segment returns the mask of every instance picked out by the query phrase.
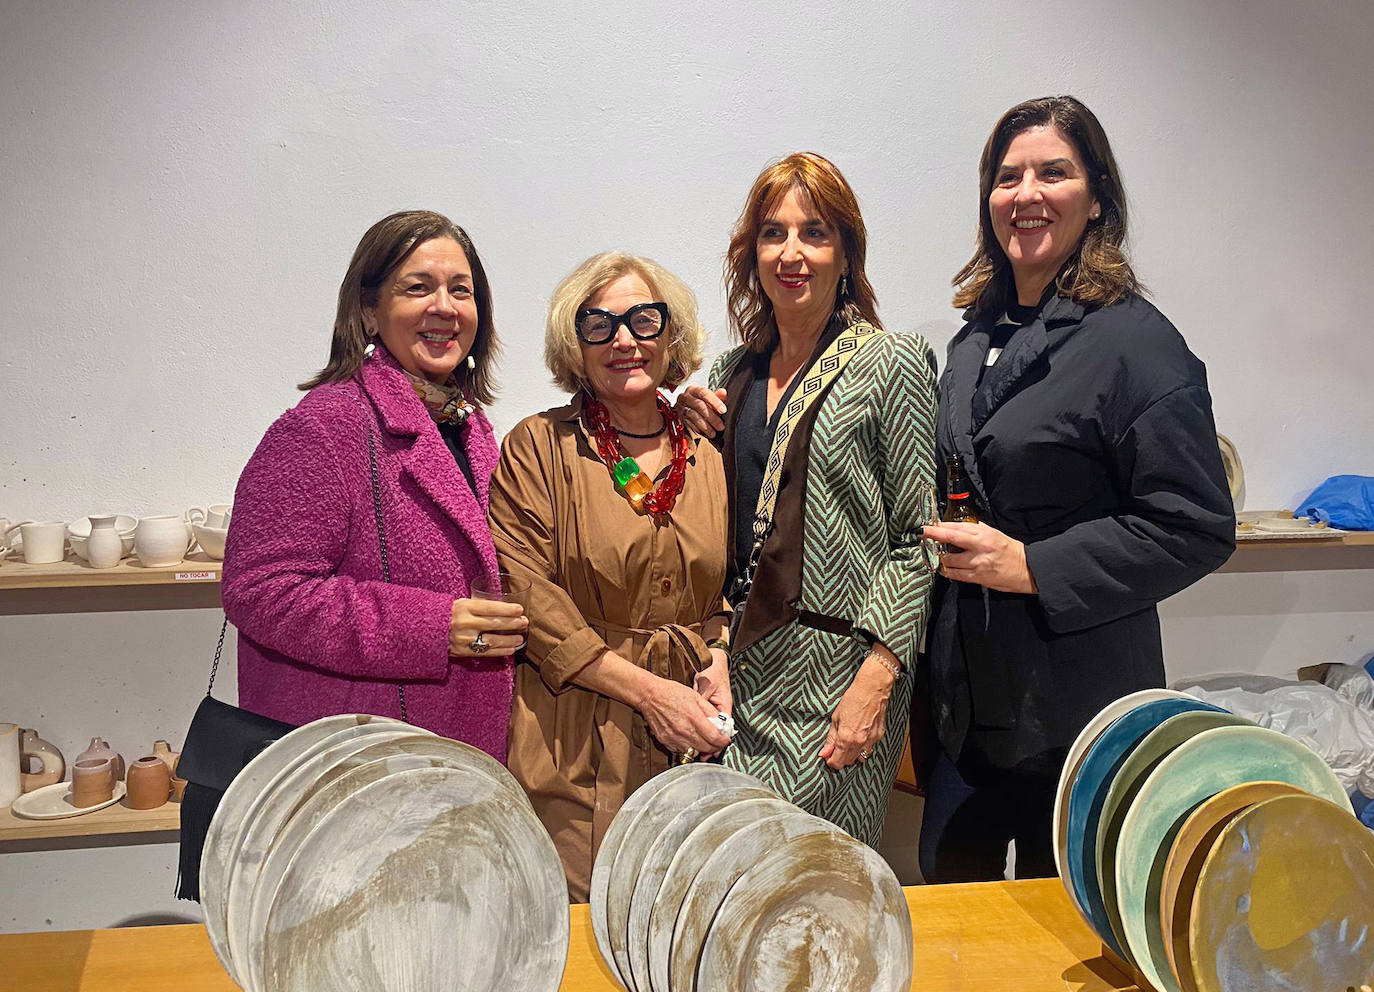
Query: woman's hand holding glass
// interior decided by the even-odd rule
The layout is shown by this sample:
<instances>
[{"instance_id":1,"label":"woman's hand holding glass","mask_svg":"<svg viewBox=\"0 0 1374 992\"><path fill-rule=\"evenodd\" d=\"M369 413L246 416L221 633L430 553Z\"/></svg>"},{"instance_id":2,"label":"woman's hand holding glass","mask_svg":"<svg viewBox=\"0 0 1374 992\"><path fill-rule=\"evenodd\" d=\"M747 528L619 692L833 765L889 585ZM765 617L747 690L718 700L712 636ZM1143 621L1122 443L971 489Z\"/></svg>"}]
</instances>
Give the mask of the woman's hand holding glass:
<instances>
[{"instance_id":1,"label":"woman's hand holding glass","mask_svg":"<svg viewBox=\"0 0 1374 992\"><path fill-rule=\"evenodd\" d=\"M724 431L724 416L727 409L725 401L727 392L723 389L712 391L704 387L693 385L686 387L676 401L676 410L690 429L702 437L713 438L717 432Z\"/></svg>"},{"instance_id":2,"label":"woman's hand holding glass","mask_svg":"<svg viewBox=\"0 0 1374 992\"><path fill-rule=\"evenodd\" d=\"M449 632L449 653L456 656L509 655L523 646L529 622L520 603L472 597L458 599L453 602Z\"/></svg>"},{"instance_id":3,"label":"woman's hand holding glass","mask_svg":"<svg viewBox=\"0 0 1374 992\"><path fill-rule=\"evenodd\" d=\"M941 571L949 579L973 583L998 591L1033 595L1037 588L1026 559L1025 544L984 523L955 522L926 525L922 536L961 550L943 553L941 557Z\"/></svg>"}]
</instances>

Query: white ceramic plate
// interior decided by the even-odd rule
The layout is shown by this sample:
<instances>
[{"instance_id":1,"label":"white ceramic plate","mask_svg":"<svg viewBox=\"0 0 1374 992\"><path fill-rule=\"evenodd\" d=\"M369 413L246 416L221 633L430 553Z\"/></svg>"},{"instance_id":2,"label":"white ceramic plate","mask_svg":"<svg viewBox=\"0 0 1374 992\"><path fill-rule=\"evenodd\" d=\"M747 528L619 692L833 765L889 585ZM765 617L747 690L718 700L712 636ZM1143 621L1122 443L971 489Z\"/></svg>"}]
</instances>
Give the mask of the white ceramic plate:
<instances>
[{"instance_id":1,"label":"white ceramic plate","mask_svg":"<svg viewBox=\"0 0 1374 992\"><path fill-rule=\"evenodd\" d=\"M237 932L241 947L246 943L246 955L235 952L235 961L246 961L245 974L250 991L263 988L262 953L268 916L280 882L301 842L313 827L349 795L385 775L410 768L427 767L467 768L487 775L502 785L513 798L533 811L525 794L511 774L486 752L458 741L427 734L409 734L389 739L385 733L360 740L365 746L333 763L299 791L296 804L266 851L265 857L254 877L246 914L231 902L229 918L231 948ZM280 791L291 791L289 784Z\"/></svg>"},{"instance_id":2,"label":"white ceramic plate","mask_svg":"<svg viewBox=\"0 0 1374 992\"><path fill-rule=\"evenodd\" d=\"M1091 746L1111 723L1137 706L1155 700L1175 698L1194 698L1187 694L1168 689L1159 688L1142 690L1122 697L1108 704L1084 727L1067 754L1056 790L1053 811L1053 852L1057 870L1073 904L1085 921L1092 926L1090 917L1084 908L1079 905L1066 875L1067 855L1068 805L1067 801L1070 788Z\"/></svg>"},{"instance_id":3,"label":"white ceramic plate","mask_svg":"<svg viewBox=\"0 0 1374 992\"><path fill-rule=\"evenodd\" d=\"M390 729L406 726L391 718L356 714L341 714L320 719L289 732L250 761L234 779L220 801L204 842L200 872L201 902L209 941L219 961L231 978L238 980L230 954L226 925L228 879L231 857L230 843L265 786L298 760L304 752L345 728L384 723Z\"/></svg>"},{"instance_id":4,"label":"white ceramic plate","mask_svg":"<svg viewBox=\"0 0 1374 992\"><path fill-rule=\"evenodd\" d=\"M362 989L461 992L506 989L522 992L553 992L560 986L569 948L569 910L565 877L553 842L534 814L492 777L467 768L402 769L355 791L319 821L302 842L281 881L269 915L264 946L265 986L268 992L357 992Z\"/></svg>"},{"instance_id":5,"label":"white ceramic plate","mask_svg":"<svg viewBox=\"0 0 1374 992\"><path fill-rule=\"evenodd\" d=\"M904 992L912 987L914 941L910 913L901 886L887 863L871 847L839 831L811 834L790 840L764 856L732 885L713 921L701 955L697 989L739 992Z\"/></svg>"},{"instance_id":6,"label":"white ceramic plate","mask_svg":"<svg viewBox=\"0 0 1374 992\"><path fill-rule=\"evenodd\" d=\"M59 819L78 816L108 807L120 801L126 793L126 784L120 781L115 783L112 797L107 801L87 807L75 807L70 803L71 782L61 782L46 786L25 794L15 800L10 808L14 815L22 818L38 820Z\"/></svg>"}]
</instances>

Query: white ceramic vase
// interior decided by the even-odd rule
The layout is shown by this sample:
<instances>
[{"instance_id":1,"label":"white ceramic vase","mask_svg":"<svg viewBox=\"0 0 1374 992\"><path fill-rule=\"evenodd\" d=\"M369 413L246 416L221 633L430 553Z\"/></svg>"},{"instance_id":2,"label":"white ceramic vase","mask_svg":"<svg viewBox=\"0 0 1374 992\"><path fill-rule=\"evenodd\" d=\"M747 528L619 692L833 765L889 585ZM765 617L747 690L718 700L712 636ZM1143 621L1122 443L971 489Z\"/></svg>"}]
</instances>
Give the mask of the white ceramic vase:
<instances>
[{"instance_id":1,"label":"white ceramic vase","mask_svg":"<svg viewBox=\"0 0 1374 992\"><path fill-rule=\"evenodd\" d=\"M91 531L86 543L86 558L92 568L108 568L117 565L123 556L123 541L116 528L116 516L112 515L90 516Z\"/></svg>"},{"instance_id":2,"label":"white ceramic vase","mask_svg":"<svg viewBox=\"0 0 1374 992\"><path fill-rule=\"evenodd\" d=\"M19 740L19 727L12 723L0 723L0 809L7 808L22 794Z\"/></svg>"}]
</instances>

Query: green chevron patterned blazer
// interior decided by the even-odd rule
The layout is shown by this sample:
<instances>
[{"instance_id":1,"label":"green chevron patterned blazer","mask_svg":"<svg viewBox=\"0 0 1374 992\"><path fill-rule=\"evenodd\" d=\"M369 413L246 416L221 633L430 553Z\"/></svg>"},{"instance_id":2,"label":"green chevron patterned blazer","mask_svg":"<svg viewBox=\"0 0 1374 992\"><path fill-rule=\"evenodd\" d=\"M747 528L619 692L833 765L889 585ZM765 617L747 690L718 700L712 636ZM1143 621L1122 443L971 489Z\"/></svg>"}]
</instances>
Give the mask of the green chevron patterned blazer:
<instances>
[{"instance_id":1,"label":"green chevron patterned blazer","mask_svg":"<svg viewBox=\"0 0 1374 992\"><path fill-rule=\"evenodd\" d=\"M799 425L785 460L774 517L775 529L764 549L741 624L733 639L731 666L738 734L724 761L763 780L789 800L836 823L860 839L876 845L904 740L914 665L927 620L935 559L919 533L934 512L935 371L933 354L923 336L883 332L862 347ZM889 701L886 734L870 760L836 773L817 760L833 711L865 658L871 638L883 642L905 667ZM733 417L754 374L754 360L742 346L718 358L710 375L710 387L728 389L724 452L734 514L753 516L755 506L736 506Z\"/></svg>"}]
</instances>

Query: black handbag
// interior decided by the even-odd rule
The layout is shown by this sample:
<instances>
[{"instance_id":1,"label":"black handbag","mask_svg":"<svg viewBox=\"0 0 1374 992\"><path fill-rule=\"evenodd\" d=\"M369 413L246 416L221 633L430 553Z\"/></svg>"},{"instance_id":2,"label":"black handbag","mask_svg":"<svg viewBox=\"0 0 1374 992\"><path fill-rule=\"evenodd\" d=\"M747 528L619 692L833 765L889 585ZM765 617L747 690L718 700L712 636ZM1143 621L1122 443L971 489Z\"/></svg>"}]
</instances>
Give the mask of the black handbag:
<instances>
[{"instance_id":1,"label":"black handbag","mask_svg":"<svg viewBox=\"0 0 1374 992\"><path fill-rule=\"evenodd\" d=\"M266 747L294 728L291 724L266 717L215 699L211 694L221 655L228 622L226 617L221 629L206 695L199 704L186 734L176 774L187 781L180 810L180 846L176 897L200 902L199 875L203 846L215 813L226 790L240 771Z\"/></svg>"},{"instance_id":2,"label":"black handbag","mask_svg":"<svg viewBox=\"0 0 1374 992\"><path fill-rule=\"evenodd\" d=\"M180 847L176 897L200 902L199 873L205 839L221 799L239 772L269 745L290 731L295 726L217 700L211 695L221 657L228 621L226 616L220 632L206 695L198 706L186 734L176 774L187 781L180 810ZM379 540L383 581L391 582L383 519L374 438L369 422L368 441L374 509ZM397 685L402 722L408 722L404 685Z\"/></svg>"}]
</instances>

